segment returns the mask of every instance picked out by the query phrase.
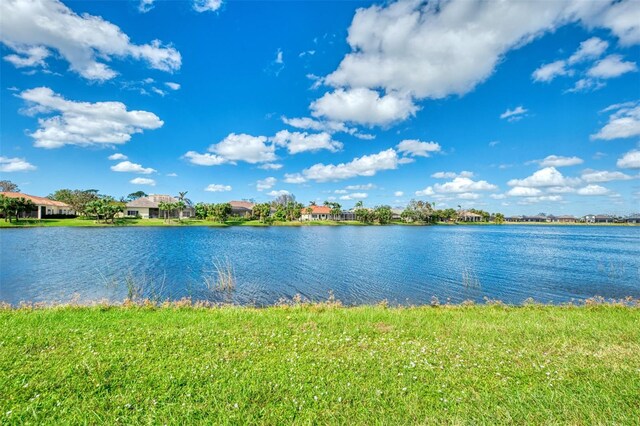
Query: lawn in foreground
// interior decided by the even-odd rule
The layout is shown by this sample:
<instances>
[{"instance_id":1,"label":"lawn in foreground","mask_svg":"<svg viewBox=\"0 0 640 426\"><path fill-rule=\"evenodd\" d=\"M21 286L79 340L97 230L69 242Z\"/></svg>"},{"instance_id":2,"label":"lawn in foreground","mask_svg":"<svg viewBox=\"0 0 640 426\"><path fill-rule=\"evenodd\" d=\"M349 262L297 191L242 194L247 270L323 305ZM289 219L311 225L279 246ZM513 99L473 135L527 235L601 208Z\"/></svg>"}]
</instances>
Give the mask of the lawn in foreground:
<instances>
[{"instance_id":1,"label":"lawn in foreground","mask_svg":"<svg viewBox=\"0 0 640 426\"><path fill-rule=\"evenodd\" d=\"M585 307L440 307L406 308L310 306L260 309L238 308L201 309L191 308L62 308L31 310L0 310L0 424L37 423L151 423L155 424L236 423L404 424L409 423L514 423L637 424L640 408L640 309L609 306Z\"/></svg>"}]
</instances>

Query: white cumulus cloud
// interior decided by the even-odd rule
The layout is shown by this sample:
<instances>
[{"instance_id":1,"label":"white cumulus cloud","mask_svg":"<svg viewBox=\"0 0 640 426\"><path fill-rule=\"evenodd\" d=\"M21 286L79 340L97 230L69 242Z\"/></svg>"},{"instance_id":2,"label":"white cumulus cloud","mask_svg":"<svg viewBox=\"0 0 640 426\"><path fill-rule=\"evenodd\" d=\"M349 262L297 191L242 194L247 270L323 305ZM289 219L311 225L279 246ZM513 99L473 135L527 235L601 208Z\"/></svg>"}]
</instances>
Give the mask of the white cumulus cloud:
<instances>
[{"instance_id":1,"label":"white cumulus cloud","mask_svg":"<svg viewBox=\"0 0 640 426\"><path fill-rule=\"evenodd\" d=\"M412 156L429 157L433 153L441 151L441 147L438 143L434 142L425 142L418 140L403 140L396 147L398 151L406 156Z\"/></svg>"},{"instance_id":2,"label":"white cumulus cloud","mask_svg":"<svg viewBox=\"0 0 640 426\"><path fill-rule=\"evenodd\" d=\"M464 0L436 1L400 0L358 9L349 28L347 40L351 50L342 60L337 69L321 81L337 90L320 98L327 107L320 109L317 101L310 106L317 114L342 115L352 121L372 125L379 124L386 125L409 117L418 109L412 101L424 99L440 99L452 95L464 95L491 76L498 65L507 53L565 25L579 23L589 27L605 27L618 37L621 45L629 45L640 42L640 28L637 2L633 0L605 1L558 0L545 3L543 8L537 2ZM385 114L384 120L375 114L354 114L353 109L357 110L376 109L378 95L382 98L398 94L407 97L404 108L394 108L394 114ZM375 91L373 99L355 103L345 99L347 91ZM329 105L336 108L336 113L332 114ZM339 102L327 102L334 98L338 98Z\"/></svg>"},{"instance_id":3,"label":"white cumulus cloud","mask_svg":"<svg viewBox=\"0 0 640 426\"><path fill-rule=\"evenodd\" d=\"M275 145L271 143L267 143L268 138L264 136L254 136L246 134L239 134L231 133L220 142L212 145L208 149L208 153L201 154L194 151L187 152L184 157L194 164L206 166L210 166L219 165L227 163L236 164L236 161L243 161L251 164L262 163L270 163L276 160L275 149Z\"/></svg>"},{"instance_id":4,"label":"white cumulus cloud","mask_svg":"<svg viewBox=\"0 0 640 426\"><path fill-rule=\"evenodd\" d=\"M488 191L497 189L497 186L489 183L485 180L475 181L467 177L455 177L452 181L441 184L436 184L432 186L436 193L464 193L478 191Z\"/></svg>"},{"instance_id":5,"label":"white cumulus cloud","mask_svg":"<svg viewBox=\"0 0 640 426\"><path fill-rule=\"evenodd\" d=\"M389 149L376 154L366 155L357 158L347 163L343 163L335 165L331 164L327 165L319 163L303 170L302 174L305 179L321 182L347 179L358 176L373 176L379 171L396 169L398 166L398 157L396 151L392 149Z\"/></svg>"},{"instance_id":6,"label":"white cumulus cloud","mask_svg":"<svg viewBox=\"0 0 640 426\"><path fill-rule=\"evenodd\" d=\"M304 183L308 180L307 179L299 173L290 174L286 173L284 178L284 182L286 183L293 184L299 184Z\"/></svg>"},{"instance_id":7,"label":"white cumulus cloud","mask_svg":"<svg viewBox=\"0 0 640 426\"><path fill-rule=\"evenodd\" d=\"M582 62L586 60L591 60L599 58L607 49L609 45L607 42L597 37L592 37L580 43L580 45L576 52L569 57L568 62L571 65Z\"/></svg>"},{"instance_id":8,"label":"white cumulus cloud","mask_svg":"<svg viewBox=\"0 0 640 426\"><path fill-rule=\"evenodd\" d=\"M276 163L266 163L268 164L263 164L257 167L264 170L278 170L282 168L283 166L282 164Z\"/></svg>"},{"instance_id":9,"label":"white cumulus cloud","mask_svg":"<svg viewBox=\"0 0 640 426\"><path fill-rule=\"evenodd\" d=\"M325 132L314 134L309 134L306 132L290 132L287 130L282 130L277 133L271 140L278 146L286 147L290 154L295 154L307 151L316 151L325 149L331 152L335 152L340 151L343 147L343 143L333 140L331 135Z\"/></svg>"},{"instance_id":10,"label":"white cumulus cloud","mask_svg":"<svg viewBox=\"0 0 640 426\"><path fill-rule=\"evenodd\" d=\"M640 105L637 102L633 103L628 103L612 105L603 110L604 112L615 111L610 116L607 124L595 134L591 135L591 139L599 139L608 140L633 137L640 135Z\"/></svg>"},{"instance_id":11,"label":"white cumulus cloud","mask_svg":"<svg viewBox=\"0 0 640 426\"><path fill-rule=\"evenodd\" d=\"M352 193L350 194L341 196L340 199L341 200L353 200L357 199L362 200L360 199L365 199L369 196L368 195L367 193Z\"/></svg>"},{"instance_id":12,"label":"white cumulus cloud","mask_svg":"<svg viewBox=\"0 0 640 426\"><path fill-rule=\"evenodd\" d=\"M470 171L461 171L460 173L452 172L437 172L432 174L431 177L439 179L452 179L458 177L472 178L474 175L474 173Z\"/></svg>"},{"instance_id":13,"label":"white cumulus cloud","mask_svg":"<svg viewBox=\"0 0 640 426\"><path fill-rule=\"evenodd\" d=\"M182 156L194 164L204 166L215 166L227 163L226 159L220 156L208 153L203 154L193 151L189 151Z\"/></svg>"},{"instance_id":14,"label":"white cumulus cloud","mask_svg":"<svg viewBox=\"0 0 640 426\"><path fill-rule=\"evenodd\" d=\"M258 180L256 184L256 187L258 191L262 191L267 189L271 189L277 183L277 179L274 177L268 177L262 180Z\"/></svg>"},{"instance_id":15,"label":"white cumulus cloud","mask_svg":"<svg viewBox=\"0 0 640 426\"><path fill-rule=\"evenodd\" d=\"M508 191L507 191L506 195L510 196L521 197L529 197L541 195L542 191L536 188L516 186L516 187L512 188Z\"/></svg>"},{"instance_id":16,"label":"white cumulus cloud","mask_svg":"<svg viewBox=\"0 0 640 426\"><path fill-rule=\"evenodd\" d=\"M614 78L626 73L637 71L637 66L635 62L628 61L624 61L621 55L612 54L599 61L591 68L587 71L587 75L591 77L605 79Z\"/></svg>"},{"instance_id":17,"label":"white cumulus cloud","mask_svg":"<svg viewBox=\"0 0 640 426\"><path fill-rule=\"evenodd\" d=\"M127 156L121 153L114 153L107 158L110 160L114 160L112 161L119 160L127 160L128 158Z\"/></svg>"},{"instance_id":18,"label":"white cumulus cloud","mask_svg":"<svg viewBox=\"0 0 640 426\"><path fill-rule=\"evenodd\" d=\"M609 194L610 191L606 188L599 185L591 184L579 189L578 188L577 193L578 195L589 196L594 196L605 195Z\"/></svg>"},{"instance_id":19,"label":"white cumulus cloud","mask_svg":"<svg viewBox=\"0 0 640 426\"><path fill-rule=\"evenodd\" d=\"M146 61L151 68L172 72L181 68L181 55L175 48L163 44L158 40L154 40L147 44L134 44L126 34L117 26L100 17L87 14L78 15L59 0L2 0L0 4L0 13L3 17L0 41L22 58L22 63L13 55L6 59L19 66L44 66L44 60L49 54L42 49L54 50L68 62L71 70L90 80L109 80L118 74L106 64L117 58L131 58Z\"/></svg>"},{"instance_id":20,"label":"white cumulus cloud","mask_svg":"<svg viewBox=\"0 0 640 426\"><path fill-rule=\"evenodd\" d=\"M152 179L148 178L143 178L139 177L133 179L129 181L131 184L140 185L156 186L156 181Z\"/></svg>"},{"instance_id":21,"label":"white cumulus cloud","mask_svg":"<svg viewBox=\"0 0 640 426\"><path fill-rule=\"evenodd\" d=\"M230 161L243 161L251 164L276 161L274 144L267 144L267 137L263 136L254 136L246 134L238 134L232 133L220 142L209 147L209 151Z\"/></svg>"},{"instance_id":22,"label":"white cumulus cloud","mask_svg":"<svg viewBox=\"0 0 640 426\"><path fill-rule=\"evenodd\" d=\"M529 111L528 110L522 106L517 106L516 108L512 109L508 109L500 115L500 119L506 119L511 122L520 120L521 119L527 115L525 114Z\"/></svg>"},{"instance_id":23,"label":"white cumulus cloud","mask_svg":"<svg viewBox=\"0 0 640 426\"><path fill-rule=\"evenodd\" d=\"M535 82L550 82L558 76L568 75L572 72L566 68L566 61L562 60L558 60L548 64L543 65L534 71L532 76Z\"/></svg>"},{"instance_id":24,"label":"white cumulus cloud","mask_svg":"<svg viewBox=\"0 0 640 426\"><path fill-rule=\"evenodd\" d=\"M371 190L376 188L378 187L374 184L370 183L367 184L351 185L346 186L345 189L350 191L357 190Z\"/></svg>"},{"instance_id":25,"label":"white cumulus cloud","mask_svg":"<svg viewBox=\"0 0 640 426\"><path fill-rule=\"evenodd\" d=\"M376 125L386 126L398 121L404 120L415 114L418 109L409 96L391 93L381 96L377 91L364 88L340 89L325 94L310 105L313 117L322 117L331 121L348 122L372 126Z\"/></svg>"},{"instance_id":26,"label":"white cumulus cloud","mask_svg":"<svg viewBox=\"0 0 640 426\"><path fill-rule=\"evenodd\" d=\"M156 170L152 168L144 168L142 165L128 161L123 161L113 166L111 166L111 170L117 172L127 172L143 174L151 174L156 172Z\"/></svg>"},{"instance_id":27,"label":"white cumulus cloud","mask_svg":"<svg viewBox=\"0 0 640 426\"><path fill-rule=\"evenodd\" d=\"M266 194L272 197L278 197L284 195L290 195L290 192L286 190L273 190Z\"/></svg>"},{"instance_id":28,"label":"white cumulus cloud","mask_svg":"<svg viewBox=\"0 0 640 426\"><path fill-rule=\"evenodd\" d=\"M192 6L195 11L200 13L205 12L214 12L220 9L223 3L223 0L193 0L193 4Z\"/></svg>"},{"instance_id":29,"label":"white cumulus cloud","mask_svg":"<svg viewBox=\"0 0 640 426\"><path fill-rule=\"evenodd\" d=\"M5 173L14 172L28 171L35 170L36 166L33 165L27 161L23 158L11 158L3 156L0 156L0 171Z\"/></svg>"},{"instance_id":30,"label":"white cumulus cloud","mask_svg":"<svg viewBox=\"0 0 640 426\"><path fill-rule=\"evenodd\" d=\"M547 187L574 186L579 183L579 179L571 178L563 176L555 167L546 167L535 172L529 177L522 179L513 179L508 181L508 185L516 187L516 186L533 188L540 187Z\"/></svg>"},{"instance_id":31,"label":"white cumulus cloud","mask_svg":"<svg viewBox=\"0 0 640 426\"><path fill-rule=\"evenodd\" d=\"M616 171L604 171L592 170L588 169L584 170L581 176L582 180L588 183L599 183L612 181L619 180L627 180L632 179L632 177L624 173Z\"/></svg>"},{"instance_id":32,"label":"white cumulus cloud","mask_svg":"<svg viewBox=\"0 0 640 426\"><path fill-rule=\"evenodd\" d=\"M232 190L232 187L228 185L216 184L209 184L204 190L208 192L227 192Z\"/></svg>"},{"instance_id":33,"label":"white cumulus cloud","mask_svg":"<svg viewBox=\"0 0 640 426\"><path fill-rule=\"evenodd\" d=\"M640 150L633 150L626 153L620 158L617 161L617 166L621 168L640 169Z\"/></svg>"},{"instance_id":34,"label":"white cumulus cloud","mask_svg":"<svg viewBox=\"0 0 640 426\"><path fill-rule=\"evenodd\" d=\"M141 133L145 130L157 129L164 124L155 114L145 111L129 111L124 103L116 102L77 102L68 100L45 86L24 91L17 96L28 102L31 106L25 112L31 115L55 115L52 117L39 119L39 129L29 135L35 140L34 146L45 148L57 148L67 145L87 146L92 145L114 145L127 143L133 134Z\"/></svg>"},{"instance_id":35,"label":"white cumulus cloud","mask_svg":"<svg viewBox=\"0 0 640 426\"><path fill-rule=\"evenodd\" d=\"M545 158L541 160L535 161L542 167L561 167L577 165L582 164L584 161L580 158L575 156L569 157L553 155L550 155Z\"/></svg>"}]
</instances>

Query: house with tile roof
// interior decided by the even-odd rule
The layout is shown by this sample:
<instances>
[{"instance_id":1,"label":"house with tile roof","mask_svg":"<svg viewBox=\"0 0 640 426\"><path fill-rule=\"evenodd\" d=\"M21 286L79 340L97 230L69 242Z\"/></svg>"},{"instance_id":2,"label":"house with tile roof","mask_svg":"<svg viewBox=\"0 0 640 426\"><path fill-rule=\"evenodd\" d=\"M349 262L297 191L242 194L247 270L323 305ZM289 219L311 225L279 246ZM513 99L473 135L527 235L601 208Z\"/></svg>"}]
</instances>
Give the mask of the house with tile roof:
<instances>
[{"instance_id":1,"label":"house with tile roof","mask_svg":"<svg viewBox=\"0 0 640 426\"><path fill-rule=\"evenodd\" d=\"M42 219L48 216L75 216L75 211L70 206L65 203L47 198L16 192L0 192L0 195L10 198L23 198L32 201L36 206L36 210L29 212L24 212L23 217Z\"/></svg>"},{"instance_id":2,"label":"house with tile roof","mask_svg":"<svg viewBox=\"0 0 640 426\"><path fill-rule=\"evenodd\" d=\"M300 218L301 221L333 220L339 221L344 220L355 220L355 214L351 211L343 211L338 215L331 215L331 207L325 206L312 205L302 209L302 214ZM308 209L312 209L309 213Z\"/></svg>"}]
</instances>

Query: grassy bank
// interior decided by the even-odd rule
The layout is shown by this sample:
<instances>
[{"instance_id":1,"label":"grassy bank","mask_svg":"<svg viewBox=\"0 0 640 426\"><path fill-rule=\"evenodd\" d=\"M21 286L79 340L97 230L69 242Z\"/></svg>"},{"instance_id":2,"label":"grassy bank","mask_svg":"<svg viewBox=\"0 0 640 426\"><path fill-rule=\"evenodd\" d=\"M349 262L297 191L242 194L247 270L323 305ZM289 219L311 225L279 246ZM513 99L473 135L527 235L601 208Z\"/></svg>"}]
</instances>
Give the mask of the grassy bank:
<instances>
[{"instance_id":1,"label":"grassy bank","mask_svg":"<svg viewBox=\"0 0 640 426\"><path fill-rule=\"evenodd\" d=\"M6 222L0 219L0 228L48 227L116 227L120 226L147 227L166 227L197 226L218 227L241 226L261 227L270 226L363 226L368 225L357 221L337 221L325 220L305 222L293 221L295 222L274 222L270 224L263 223L258 220L245 220L231 219L224 222L217 222L195 219L172 220L168 221L161 219L146 219L126 218L116 219L114 224L99 222L92 219L78 218L70 219L27 219L10 222ZM393 224L404 224L399 222Z\"/></svg>"},{"instance_id":2,"label":"grassy bank","mask_svg":"<svg viewBox=\"0 0 640 426\"><path fill-rule=\"evenodd\" d=\"M256 309L230 308L208 309L186 308L67 308L0 310L0 424L46 423L261 424L480 423L637 424L640 401L640 309L614 306L505 308L500 306L397 308L371 307L345 308L318 306Z\"/></svg>"},{"instance_id":3,"label":"grassy bank","mask_svg":"<svg viewBox=\"0 0 640 426\"><path fill-rule=\"evenodd\" d=\"M124 227L128 226L139 227L166 227L197 226L218 227L241 226L261 227L272 226L287 226L291 227L312 226L381 226L377 224L362 223L357 221L338 221L326 220L303 222L296 221L290 222L274 222L268 225L257 220L242 220L232 219L222 223L196 219L187 219L166 221L162 219L146 219L126 218L116 219L115 224L99 222L92 219L74 218L72 219L27 219L11 222L6 222L0 219L0 228L56 227ZM564 223L517 223L516 222L499 224L502 225L545 226L639 226L632 224L594 224L576 223L572 224ZM489 222L467 223L438 222L434 225L451 226L490 226L498 224ZM429 226L429 224L419 224L396 221L388 225L418 226Z\"/></svg>"}]
</instances>

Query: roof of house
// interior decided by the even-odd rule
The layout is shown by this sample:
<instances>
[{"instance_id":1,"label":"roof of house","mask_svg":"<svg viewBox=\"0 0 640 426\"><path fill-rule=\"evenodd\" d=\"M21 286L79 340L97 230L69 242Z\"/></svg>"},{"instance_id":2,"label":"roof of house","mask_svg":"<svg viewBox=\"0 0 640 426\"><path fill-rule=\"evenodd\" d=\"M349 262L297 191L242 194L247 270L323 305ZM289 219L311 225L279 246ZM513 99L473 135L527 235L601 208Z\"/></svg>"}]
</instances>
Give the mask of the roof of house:
<instances>
[{"instance_id":1,"label":"roof of house","mask_svg":"<svg viewBox=\"0 0 640 426\"><path fill-rule=\"evenodd\" d=\"M61 202L42 197L34 196L22 193L16 192L0 192L0 194L5 196L9 198L24 198L28 200L31 200L34 204L39 205L51 206L68 208L70 207L68 204Z\"/></svg>"},{"instance_id":2,"label":"roof of house","mask_svg":"<svg viewBox=\"0 0 640 426\"><path fill-rule=\"evenodd\" d=\"M327 206L323 206L313 205L303 209L303 214L307 214L307 209L308 208L312 208L312 214L331 214L331 208Z\"/></svg>"},{"instance_id":3,"label":"roof of house","mask_svg":"<svg viewBox=\"0 0 640 426\"><path fill-rule=\"evenodd\" d=\"M133 208L158 208L160 202L165 202L174 203L178 201L178 199L169 195L153 194L145 197L141 197L137 199L131 201L126 204L126 207Z\"/></svg>"},{"instance_id":4,"label":"roof of house","mask_svg":"<svg viewBox=\"0 0 640 426\"><path fill-rule=\"evenodd\" d=\"M230 201L229 203L233 209L245 209L252 210L255 205L254 203L246 201Z\"/></svg>"},{"instance_id":5,"label":"roof of house","mask_svg":"<svg viewBox=\"0 0 640 426\"><path fill-rule=\"evenodd\" d=\"M463 212L460 213L460 216L465 217L483 217L479 214L475 214L477 213L463 211Z\"/></svg>"},{"instance_id":6,"label":"roof of house","mask_svg":"<svg viewBox=\"0 0 640 426\"><path fill-rule=\"evenodd\" d=\"M560 219L577 219L574 216L570 215L561 215L563 216L558 216L555 218Z\"/></svg>"}]
</instances>

